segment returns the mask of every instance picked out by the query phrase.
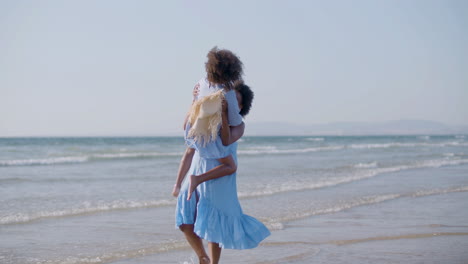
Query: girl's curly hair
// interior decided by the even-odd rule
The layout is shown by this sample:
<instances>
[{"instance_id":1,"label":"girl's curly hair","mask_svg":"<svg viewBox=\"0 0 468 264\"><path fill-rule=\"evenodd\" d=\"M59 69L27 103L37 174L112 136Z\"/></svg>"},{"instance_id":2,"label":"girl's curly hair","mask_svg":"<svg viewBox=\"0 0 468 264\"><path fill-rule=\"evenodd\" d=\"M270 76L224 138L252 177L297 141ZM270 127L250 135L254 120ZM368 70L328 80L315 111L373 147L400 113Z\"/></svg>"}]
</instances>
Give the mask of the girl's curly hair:
<instances>
[{"instance_id":1,"label":"girl's curly hair","mask_svg":"<svg viewBox=\"0 0 468 264\"><path fill-rule=\"evenodd\" d=\"M208 52L207 56L208 60L205 64L207 74L207 78L210 83L223 84L229 89L231 88L234 81L241 79L243 72L243 65L238 56L237 56L232 52L228 50L224 49L218 49L216 46Z\"/></svg>"},{"instance_id":2,"label":"girl's curly hair","mask_svg":"<svg viewBox=\"0 0 468 264\"><path fill-rule=\"evenodd\" d=\"M246 85L243 81L236 81L234 84L234 89L239 92L242 98L242 109L240 110L240 114L243 118L244 117L248 114L251 108L254 97L254 94L250 87Z\"/></svg>"}]
</instances>

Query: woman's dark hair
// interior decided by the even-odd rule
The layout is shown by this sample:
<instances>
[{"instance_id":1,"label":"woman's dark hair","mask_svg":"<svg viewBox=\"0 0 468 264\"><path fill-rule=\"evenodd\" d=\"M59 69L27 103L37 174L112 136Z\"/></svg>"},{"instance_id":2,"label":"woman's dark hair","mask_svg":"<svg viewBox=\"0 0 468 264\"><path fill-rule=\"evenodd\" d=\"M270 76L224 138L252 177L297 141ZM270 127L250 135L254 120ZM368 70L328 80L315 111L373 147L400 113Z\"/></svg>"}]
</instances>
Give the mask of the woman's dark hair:
<instances>
[{"instance_id":1,"label":"woman's dark hair","mask_svg":"<svg viewBox=\"0 0 468 264\"><path fill-rule=\"evenodd\" d=\"M242 108L240 112L240 115L244 117L248 114L251 108L254 97L254 94L250 87L245 84L245 83L241 81L238 81L234 83L234 89L238 91L241 95L242 99Z\"/></svg>"},{"instance_id":2,"label":"woman's dark hair","mask_svg":"<svg viewBox=\"0 0 468 264\"><path fill-rule=\"evenodd\" d=\"M221 50L216 47L212 48L207 55L208 60L205 64L207 74L207 78L210 83L222 84L227 86L228 90L232 87L232 83L237 80L241 79L243 72L243 65L239 58L232 52L228 50L222 49Z\"/></svg>"}]
</instances>

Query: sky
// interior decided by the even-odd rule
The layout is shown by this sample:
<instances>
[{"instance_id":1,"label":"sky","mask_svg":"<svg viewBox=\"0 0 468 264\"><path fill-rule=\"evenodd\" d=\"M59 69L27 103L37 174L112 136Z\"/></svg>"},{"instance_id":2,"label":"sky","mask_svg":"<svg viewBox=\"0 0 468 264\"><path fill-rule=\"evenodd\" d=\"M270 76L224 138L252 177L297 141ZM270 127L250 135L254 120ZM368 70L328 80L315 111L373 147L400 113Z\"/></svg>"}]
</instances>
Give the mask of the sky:
<instances>
[{"instance_id":1,"label":"sky","mask_svg":"<svg viewBox=\"0 0 468 264\"><path fill-rule=\"evenodd\" d=\"M216 1L121 1L115 0L45 1L0 0L0 137L21 136L150 136L182 134L182 122L192 100L192 88L205 74L206 53L215 46L233 51L244 63L244 79L255 93L254 104L245 124L265 122L287 122L299 124L321 124L335 122L377 122L405 119L430 120L452 125L468 125L468 0L398 0L264 1L260 0Z\"/></svg>"}]
</instances>

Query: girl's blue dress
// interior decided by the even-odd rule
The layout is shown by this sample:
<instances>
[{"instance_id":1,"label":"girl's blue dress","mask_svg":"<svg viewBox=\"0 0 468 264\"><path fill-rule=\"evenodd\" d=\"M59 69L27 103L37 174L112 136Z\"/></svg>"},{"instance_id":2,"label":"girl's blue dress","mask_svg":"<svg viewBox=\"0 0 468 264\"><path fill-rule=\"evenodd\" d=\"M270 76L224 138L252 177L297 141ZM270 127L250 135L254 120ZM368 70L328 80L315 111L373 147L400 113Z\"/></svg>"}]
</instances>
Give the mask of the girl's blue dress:
<instances>
[{"instance_id":1,"label":"girl's blue dress","mask_svg":"<svg viewBox=\"0 0 468 264\"><path fill-rule=\"evenodd\" d=\"M187 201L189 180L185 181L181 188L176 207L176 228L183 224L194 224L194 232L202 238L208 241L218 243L222 248L233 249L249 249L255 247L270 234L269 230L260 222L254 218L244 214L240 205L237 194L236 173L206 182L199 185L196 190L192 195L191 200ZM196 144L193 145L197 150L194 155L191 166L189 171L189 175L200 175L214 168L220 164L217 159L228 155L232 155L237 165L237 142L225 147L222 144L219 136L215 142L210 143L203 147ZM237 100L234 92L234 96L225 96L229 106L235 104L237 107Z\"/></svg>"}]
</instances>

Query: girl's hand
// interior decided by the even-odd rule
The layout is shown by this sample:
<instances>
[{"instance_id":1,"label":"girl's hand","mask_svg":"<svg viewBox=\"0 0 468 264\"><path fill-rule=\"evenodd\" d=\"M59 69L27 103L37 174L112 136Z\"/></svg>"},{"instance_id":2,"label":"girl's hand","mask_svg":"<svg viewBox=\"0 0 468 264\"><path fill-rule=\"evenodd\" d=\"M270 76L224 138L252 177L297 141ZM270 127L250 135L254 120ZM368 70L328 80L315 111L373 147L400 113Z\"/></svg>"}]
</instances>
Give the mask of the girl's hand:
<instances>
[{"instance_id":1,"label":"girl's hand","mask_svg":"<svg viewBox=\"0 0 468 264\"><path fill-rule=\"evenodd\" d=\"M172 191L172 194L174 197L178 197L180 190L181 187L176 184L175 184Z\"/></svg>"}]
</instances>

